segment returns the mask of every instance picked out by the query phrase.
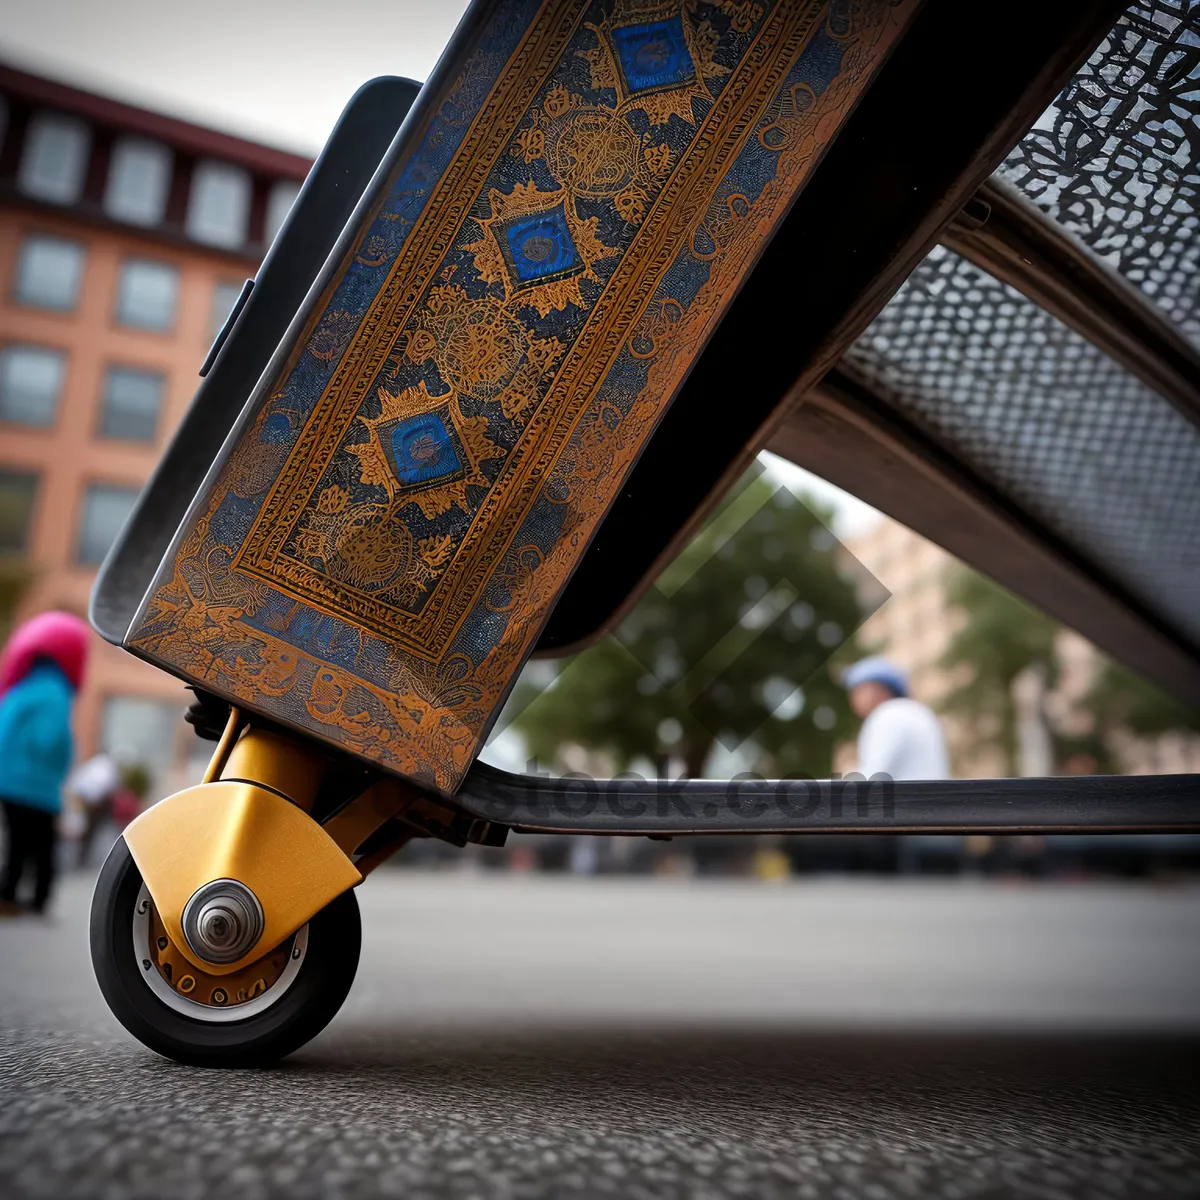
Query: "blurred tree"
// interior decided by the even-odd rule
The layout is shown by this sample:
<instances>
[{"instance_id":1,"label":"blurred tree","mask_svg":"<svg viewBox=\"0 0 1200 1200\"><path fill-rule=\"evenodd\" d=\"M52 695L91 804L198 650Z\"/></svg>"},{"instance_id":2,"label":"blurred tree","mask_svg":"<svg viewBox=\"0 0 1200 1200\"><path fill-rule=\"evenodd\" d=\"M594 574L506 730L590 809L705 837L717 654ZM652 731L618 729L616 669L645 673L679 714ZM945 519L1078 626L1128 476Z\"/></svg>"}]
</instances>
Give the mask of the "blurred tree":
<instances>
[{"instance_id":1,"label":"blurred tree","mask_svg":"<svg viewBox=\"0 0 1200 1200\"><path fill-rule=\"evenodd\" d=\"M121 784L139 799L145 799L150 790L153 780L152 774L149 768L141 762L125 765L121 770Z\"/></svg>"},{"instance_id":2,"label":"blurred tree","mask_svg":"<svg viewBox=\"0 0 1200 1200\"><path fill-rule=\"evenodd\" d=\"M808 506L761 474L734 494L640 600L613 635L564 663L548 690L526 684L515 697L515 727L523 734L529 753L541 763L552 763L568 743L608 754L617 770L627 770L635 760L669 753L681 757L688 776L701 777L717 742L730 751L740 747L760 773L770 776L829 774L835 743L854 735L857 724L828 668L835 652L842 662L859 654L855 633L864 618L853 576L857 565L826 527L830 514Z\"/></svg>"},{"instance_id":3,"label":"blurred tree","mask_svg":"<svg viewBox=\"0 0 1200 1200\"><path fill-rule=\"evenodd\" d=\"M964 624L953 634L938 665L965 678L942 699L941 710L965 717L979 739L993 741L1001 751L1010 776L1018 773L1018 716L1014 687L1019 676L1032 668L1041 674L1044 690L1053 689L1059 675L1055 644L1059 624L989 579L957 563L946 572L945 583L947 602L965 614Z\"/></svg>"},{"instance_id":4,"label":"blurred tree","mask_svg":"<svg viewBox=\"0 0 1200 1200\"><path fill-rule=\"evenodd\" d=\"M1183 704L1125 667L1106 660L1101 667L1081 705L1094 716L1096 730L1111 747L1113 733L1124 731L1139 737L1153 738L1168 733L1200 733L1200 709Z\"/></svg>"},{"instance_id":5,"label":"blurred tree","mask_svg":"<svg viewBox=\"0 0 1200 1200\"><path fill-rule=\"evenodd\" d=\"M1060 672L1055 643L1060 624L974 571L957 564L948 571L946 585L948 602L962 610L967 620L951 639L939 663L944 669L959 670L968 678L943 699L941 709L967 717L979 737L991 737L1001 748L1010 774L1018 773L1017 720L1014 686L1019 676L1031 668L1041 673L1047 691L1055 686ZM1100 661L1093 682L1076 707L1091 720L1085 733L1066 733L1047 720L1057 770L1076 758L1088 759L1097 772L1119 771L1112 735L1121 732L1151 738L1170 732L1200 732L1200 710L1181 704L1123 666L1099 655Z\"/></svg>"}]
</instances>

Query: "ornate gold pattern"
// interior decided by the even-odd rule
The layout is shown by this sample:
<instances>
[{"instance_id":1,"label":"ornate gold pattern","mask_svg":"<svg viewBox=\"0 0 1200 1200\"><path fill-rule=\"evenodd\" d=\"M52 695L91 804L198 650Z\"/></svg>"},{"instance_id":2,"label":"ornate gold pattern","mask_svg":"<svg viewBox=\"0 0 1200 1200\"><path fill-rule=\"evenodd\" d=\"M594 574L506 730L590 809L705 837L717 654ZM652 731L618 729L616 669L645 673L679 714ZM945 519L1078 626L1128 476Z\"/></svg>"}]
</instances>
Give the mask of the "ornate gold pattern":
<instances>
[{"instance_id":1,"label":"ornate gold pattern","mask_svg":"<svg viewBox=\"0 0 1200 1200\"><path fill-rule=\"evenodd\" d=\"M430 397L422 381L417 387L393 394L382 388L377 392L382 407L379 417L361 417L370 435L366 443L348 446L346 450L360 460L360 479L364 484L382 487L388 494L390 504L416 503L427 517L436 516L453 506L469 511L466 493L466 485L486 486L487 480L479 468L486 459L500 456L504 453L487 437L488 421L486 417L467 417L463 415L456 396L452 393L445 397ZM435 483L420 490L408 492L398 483L388 464L380 438L380 426L430 411L440 405L449 411L468 461L462 476L440 485Z\"/></svg>"},{"instance_id":2,"label":"ornate gold pattern","mask_svg":"<svg viewBox=\"0 0 1200 1200\"><path fill-rule=\"evenodd\" d=\"M285 377L229 460L131 639L138 652L380 764L447 790L456 787L550 607L657 420L757 254L916 5L914 0L839 0L840 69L813 91L793 71L826 10L820 0L781 4L676 0L591 10L580 0L547 0L486 92L470 101L471 120L391 260L378 230L400 228L390 198L362 238L355 261L391 263L371 305L353 329L331 291L296 353L333 364L317 403L296 411ZM210 534L228 496L266 493L237 545L222 544ZM731 169L748 152L776 156L757 191L729 184ZM682 300L672 289L672 266L683 259L704 265L704 280ZM616 367L636 362L643 381L627 392Z\"/></svg>"},{"instance_id":3,"label":"ornate gold pattern","mask_svg":"<svg viewBox=\"0 0 1200 1200\"><path fill-rule=\"evenodd\" d=\"M503 229L515 218L560 211L571 237L577 265L572 271L529 283L521 293L521 299L532 306L542 317L571 303L582 309L585 303L579 287L583 280L601 283L594 270L597 260L617 253L616 248L605 246L595 235L597 218L580 218L566 188L540 193L532 183L516 185L507 195L495 189L488 190L489 215L477 218L484 231L484 237L464 247L472 255L479 275L486 282L504 286L506 303L511 301L519 286L506 262L503 250Z\"/></svg>"},{"instance_id":4,"label":"ornate gold pattern","mask_svg":"<svg viewBox=\"0 0 1200 1200\"><path fill-rule=\"evenodd\" d=\"M617 212L628 224L638 223L671 169L674 160L670 146L647 131L640 138L629 123L627 115L590 105L580 96L558 86L548 96L543 110L533 110L530 127L517 133L517 147L527 163L544 157L553 175L575 196L590 198L612 197Z\"/></svg>"},{"instance_id":5,"label":"ornate gold pattern","mask_svg":"<svg viewBox=\"0 0 1200 1200\"><path fill-rule=\"evenodd\" d=\"M565 348L555 337L540 338L532 334L493 297L471 301L461 287L443 286L432 289L418 328L409 335L404 346L404 359L416 363L434 360L442 377L463 397L500 401L505 418L518 418L534 400L544 379L561 358Z\"/></svg>"},{"instance_id":6,"label":"ornate gold pattern","mask_svg":"<svg viewBox=\"0 0 1200 1200\"><path fill-rule=\"evenodd\" d=\"M712 102L709 84L730 72L713 60L719 40L711 22L698 16L698 0L687 0L681 5L675 0L616 0L611 14L600 22L587 26L597 34L597 46L579 52L590 68L592 86L598 89L612 88L617 94L617 112L636 107L655 125L665 125L672 115L692 124L696 123L695 101ZM634 90L622 64L622 56L617 43L622 31L634 26L644 26L674 20L679 21L690 64L690 79L675 86Z\"/></svg>"}]
</instances>

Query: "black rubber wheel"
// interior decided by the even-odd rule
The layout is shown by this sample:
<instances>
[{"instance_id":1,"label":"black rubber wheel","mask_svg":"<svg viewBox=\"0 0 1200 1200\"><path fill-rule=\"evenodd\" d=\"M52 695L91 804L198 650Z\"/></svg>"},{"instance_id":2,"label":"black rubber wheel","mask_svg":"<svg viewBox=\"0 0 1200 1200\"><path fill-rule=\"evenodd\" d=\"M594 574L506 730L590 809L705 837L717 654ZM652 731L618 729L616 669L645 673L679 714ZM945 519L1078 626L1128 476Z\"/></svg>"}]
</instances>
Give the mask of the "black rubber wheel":
<instances>
[{"instance_id":1,"label":"black rubber wheel","mask_svg":"<svg viewBox=\"0 0 1200 1200\"><path fill-rule=\"evenodd\" d=\"M353 982L361 948L361 926L356 897L352 891L339 896L309 922L305 955L296 975L274 1003L244 1020L195 1020L162 1002L144 979L145 969L134 945L133 922L143 880L122 837L115 844L100 873L91 907L90 940L92 961L99 986L113 1014L132 1035L158 1054L188 1065L222 1067L264 1066L293 1052L317 1035L338 1012Z\"/></svg>"}]
</instances>

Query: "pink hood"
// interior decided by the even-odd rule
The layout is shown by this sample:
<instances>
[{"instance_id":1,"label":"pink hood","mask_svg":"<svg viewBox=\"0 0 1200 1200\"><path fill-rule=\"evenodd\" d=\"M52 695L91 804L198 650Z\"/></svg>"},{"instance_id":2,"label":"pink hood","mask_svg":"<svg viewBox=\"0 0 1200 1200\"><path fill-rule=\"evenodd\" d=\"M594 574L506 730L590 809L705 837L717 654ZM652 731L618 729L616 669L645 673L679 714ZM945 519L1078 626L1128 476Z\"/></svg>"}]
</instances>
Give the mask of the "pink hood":
<instances>
[{"instance_id":1,"label":"pink hood","mask_svg":"<svg viewBox=\"0 0 1200 1200\"><path fill-rule=\"evenodd\" d=\"M79 689L83 679L89 646L90 631L85 621L67 612L49 611L29 619L17 628L0 654L0 695L25 677L39 658L49 658L57 664L75 690Z\"/></svg>"}]
</instances>

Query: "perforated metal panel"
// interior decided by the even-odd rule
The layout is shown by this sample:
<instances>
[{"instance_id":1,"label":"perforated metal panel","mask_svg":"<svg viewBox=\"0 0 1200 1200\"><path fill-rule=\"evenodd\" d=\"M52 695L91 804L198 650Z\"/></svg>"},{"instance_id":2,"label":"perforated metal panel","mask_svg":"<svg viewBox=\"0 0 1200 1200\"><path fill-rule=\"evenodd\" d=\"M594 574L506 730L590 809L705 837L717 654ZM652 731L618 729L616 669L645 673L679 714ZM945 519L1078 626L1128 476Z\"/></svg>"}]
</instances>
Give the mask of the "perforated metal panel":
<instances>
[{"instance_id":1,"label":"perforated metal panel","mask_svg":"<svg viewBox=\"0 0 1200 1200\"><path fill-rule=\"evenodd\" d=\"M1134 4L997 172L1152 299L1192 342L1200 346L1200 6L1193 0L1155 0Z\"/></svg>"},{"instance_id":2,"label":"perforated metal panel","mask_svg":"<svg viewBox=\"0 0 1200 1200\"><path fill-rule=\"evenodd\" d=\"M900 410L933 435L979 475L995 484L1175 627L1200 642L1200 431L1166 402L1075 333L1012 289L941 247L930 254L847 355L848 364Z\"/></svg>"}]
</instances>

